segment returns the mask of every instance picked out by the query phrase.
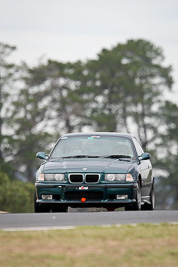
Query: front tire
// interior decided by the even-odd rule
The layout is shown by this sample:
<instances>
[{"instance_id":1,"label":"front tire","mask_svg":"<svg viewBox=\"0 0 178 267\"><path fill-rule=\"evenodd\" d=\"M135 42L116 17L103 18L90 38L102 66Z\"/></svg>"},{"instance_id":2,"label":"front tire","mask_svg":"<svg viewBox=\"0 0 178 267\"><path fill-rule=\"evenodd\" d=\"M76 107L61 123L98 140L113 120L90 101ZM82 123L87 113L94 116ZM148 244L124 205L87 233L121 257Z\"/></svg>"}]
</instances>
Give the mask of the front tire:
<instances>
[{"instance_id":1,"label":"front tire","mask_svg":"<svg viewBox=\"0 0 178 267\"><path fill-rule=\"evenodd\" d=\"M36 193L34 193L34 209L35 213L49 213L51 209L51 206L49 205L47 205L36 203L37 198L36 197Z\"/></svg>"},{"instance_id":2,"label":"front tire","mask_svg":"<svg viewBox=\"0 0 178 267\"><path fill-rule=\"evenodd\" d=\"M142 206L142 210L154 210L155 208L155 198L154 185L154 181L152 187L150 194L150 203L148 203L150 204L146 203Z\"/></svg>"},{"instance_id":3,"label":"front tire","mask_svg":"<svg viewBox=\"0 0 178 267\"><path fill-rule=\"evenodd\" d=\"M125 208L126 211L130 211L134 210L134 211L138 210L137 211L141 210L141 188L140 181L138 181L137 185L136 198L136 202L130 205L125 207Z\"/></svg>"}]
</instances>

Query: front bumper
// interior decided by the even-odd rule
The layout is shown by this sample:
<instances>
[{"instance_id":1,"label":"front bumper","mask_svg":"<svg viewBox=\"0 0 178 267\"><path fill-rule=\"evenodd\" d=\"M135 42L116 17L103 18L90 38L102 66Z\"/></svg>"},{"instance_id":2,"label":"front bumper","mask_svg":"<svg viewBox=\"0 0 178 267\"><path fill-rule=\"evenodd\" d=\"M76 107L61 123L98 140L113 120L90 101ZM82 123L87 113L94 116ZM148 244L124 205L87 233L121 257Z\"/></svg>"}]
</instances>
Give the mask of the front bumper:
<instances>
[{"instance_id":1,"label":"front bumper","mask_svg":"<svg viewBox=\"0 0 178 267\"><path fill-rule=\"evenodd\" d=\"M118 207L125 206L128 204L134 203L136 198L137 184L136 182L130 183L122 183L118 184L104 183L88 185L84 184L65 184L43 183L35 183L36 191L36 203L43 204L47 204L56 205L60 204L73 207L104 207L111 206ZM46 200L42 199L42 195L52 195L52 200ZM125 199L118 199L117 200L118 196L126 195L128 197ZM84 202L82 202L82 198L86 198Z\"/></svg>"}]
</instances>

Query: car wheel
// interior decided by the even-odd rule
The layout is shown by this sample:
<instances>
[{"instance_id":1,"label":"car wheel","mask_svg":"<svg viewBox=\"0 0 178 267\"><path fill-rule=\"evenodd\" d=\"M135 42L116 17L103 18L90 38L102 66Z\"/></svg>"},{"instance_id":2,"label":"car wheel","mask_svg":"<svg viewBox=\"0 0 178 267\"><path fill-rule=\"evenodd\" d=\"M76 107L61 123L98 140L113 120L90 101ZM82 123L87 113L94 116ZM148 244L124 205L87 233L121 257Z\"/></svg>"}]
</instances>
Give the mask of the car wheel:
<instances>
[{"instance_id":1,"label":"car wheel","mask_svg":"<svg viewBox=\"0 0 178 267\"><path fill-rule=\"evenodd\" d=\"M154 184L153 182L152 188L150 194L150 204L146 203L142 206L142 210L154 210L155 208L155 195L154 188Z\"/></svg>"},{"instance_id":2,"label":"car wheel","mask_svg":"<svg viewBox=\"0 0 178 267\"><path fill-rule=\"evenodd\" d=\"M67 212L68 211L68 207L66 206L62 206L59 204L57 205L53 205L52 208L52 212Z\"/></svg>"},{"instance_id":3,"label":"car wheel","mask_svg":"<svg viewBox=\"0 0 178 267\"><path fill-rule=\"evenodd\" d=\"M137 187L136 198L136 202L131 205L125 206L125 210L127 211L136 210L138 211L141 210L141 190L140 181L138 181Z\"/></svg>"},{"instance_id":4,"label":"car wheel","mask_svg":"<svg viewBox=\"0 0 178 267\"><path fill-rule=\"evenodd\" d=\"M37 197L36 199L36 192L34 195L34 209L35 213L43 213L50 212L51 208L51 206L49 205L45 205L37 203L36 202Z\"/></svg>"}]
</instances>

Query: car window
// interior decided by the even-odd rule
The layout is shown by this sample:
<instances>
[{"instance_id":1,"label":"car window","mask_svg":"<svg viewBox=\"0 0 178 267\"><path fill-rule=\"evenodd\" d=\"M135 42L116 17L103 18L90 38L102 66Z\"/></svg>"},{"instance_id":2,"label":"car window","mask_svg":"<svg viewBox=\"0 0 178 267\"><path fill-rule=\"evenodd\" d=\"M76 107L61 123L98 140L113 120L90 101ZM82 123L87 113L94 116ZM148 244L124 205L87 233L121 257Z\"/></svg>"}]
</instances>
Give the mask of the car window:
<instances>
[{"instance_id":1,"label":"car window","mask_svg":"<svg viewBox=\"0 0 178 267\"><path fill-rule=\"evenodd\" d=\"M135 137L134 136L133 141L135 145L136 150L139 157L143 152L144 154L144 152L141 146Z\"/></svg>"},{"instance_id":2,"label":"car window","mask_svg":"<svg viewBox=\"0 0 178 267\"><path fill-rule=\"evenodd\" d=\"M69 137L62 137L57 144L52 152L50 157L53 158L63 157L67 157L75 155L101 156L118 155L123 155L131 157L131 158L134 157L134 154L131 141L129 138L122 137L106 136L73 136Z\"/></svg>"}]
</instances>

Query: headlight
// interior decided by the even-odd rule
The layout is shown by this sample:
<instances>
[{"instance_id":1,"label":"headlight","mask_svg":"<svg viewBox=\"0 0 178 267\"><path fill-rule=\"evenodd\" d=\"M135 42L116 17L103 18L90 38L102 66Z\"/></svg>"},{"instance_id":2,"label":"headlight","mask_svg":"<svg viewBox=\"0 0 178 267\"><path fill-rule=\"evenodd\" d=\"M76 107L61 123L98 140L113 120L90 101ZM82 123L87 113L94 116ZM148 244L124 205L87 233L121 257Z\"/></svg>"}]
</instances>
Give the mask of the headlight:
<instances>
[{"instance_id":1,"label":"headlight","mask_svg":"<svg viewBox=\"0 0 178 267\"><path fill-rule=\"evenodd\" d=\"M105 177L105 181L111 181L109 182L116 181L125 181L125 174L106 174Z\"/></svg>"},{"instance_id":2,"label":"headlight","mask_svg":"<svg viewBox=\"0 0 178 267\"><path fill-rule=\"evenodd\" d=\"M61 181L61 182L65 181L64 174L59 173L57 174L47 174L41 173L38 177L37 181Z\"/></svg>"},{"instance_id":3,"label":"headlight","mask_svg":"<svg viewBox=\"0 0 178 267\"><path fill-rule=\"evenodd\" d=\"M55 180L60 181L64 181L64 174L55 174Z\"/></svg>"},{"instance_id":4,"label":"headlight","mask_svg":"<svg viewBox=\"0 0 178 267\"><path fill-rule=\"evenodd\" d=\"M64 181L64 174L58 173L60 174L45 174L45 181Z\"/></svg>"}]
</instances>

